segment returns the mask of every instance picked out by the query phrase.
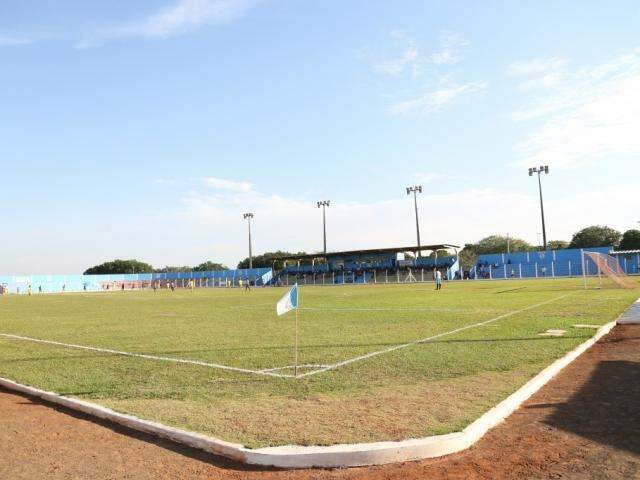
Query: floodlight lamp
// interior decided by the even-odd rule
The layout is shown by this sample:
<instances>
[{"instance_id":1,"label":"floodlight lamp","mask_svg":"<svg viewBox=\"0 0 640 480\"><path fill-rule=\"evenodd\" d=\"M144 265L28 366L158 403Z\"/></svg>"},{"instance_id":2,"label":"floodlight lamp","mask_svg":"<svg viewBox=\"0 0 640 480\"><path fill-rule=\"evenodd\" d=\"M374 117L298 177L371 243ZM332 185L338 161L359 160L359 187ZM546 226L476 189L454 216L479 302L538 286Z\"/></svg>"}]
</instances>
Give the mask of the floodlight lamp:
<instances>
[{"instance_id":1,"label":"floodlight lamp","mask_svg":"<svg viewBox=\"0 0 640 480\"><path fill-rule=\"evenodd\" d=\"M548 165L545 165L544 170L545 174L548 174L549 173L549 169Z\"/></svg>"},{"instance_id":2,"label":"floodlight lamp","mask_svg":"<svg viewBox=\"0 0 640 480\"><path fill-rule=\"evenodd\" d=\"M417 186L417 189L419 193L422 193L422 186Z\"/></svg>"}]
</instances>

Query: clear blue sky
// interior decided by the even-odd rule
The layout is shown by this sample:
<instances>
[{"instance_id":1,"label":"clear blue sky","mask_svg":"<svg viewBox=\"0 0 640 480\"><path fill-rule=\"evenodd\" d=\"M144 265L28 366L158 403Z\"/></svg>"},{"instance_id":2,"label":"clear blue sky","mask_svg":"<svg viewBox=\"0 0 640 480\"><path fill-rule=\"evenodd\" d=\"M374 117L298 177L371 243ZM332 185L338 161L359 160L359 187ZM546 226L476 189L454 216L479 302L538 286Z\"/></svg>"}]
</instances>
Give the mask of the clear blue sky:
<instances>
[{"instance_id":1,"label":"clear blue sky","mask_svg":"<svg viewBox=\"0 0 640 480\"><path fill-rule=\"evenodd\" d=\"M526 2L227 0L140 0L129 2L60 0L56 2L5 0L0 6L0 106L0 214L3 222L0 273L73 273L114 257L135 257L157 265L198 263L209 258L232 266L246 254L245 210L255 212L255 252L277 248L314 251L321 248L321 218L314 201L329 198L334 202L328 213L329 249L385 246L414 243L411 203L403 187L420 182L425 188L419 206L424 242L470 242L492 233L514 234L535 243L540 232L535 181L527 176L527 166L549 163L552 173L544 179L550 239L567 239L578 227L603 222L620 229L633 228L640 217L640 6L636 1Z\"/></svg>"}]
</instances>

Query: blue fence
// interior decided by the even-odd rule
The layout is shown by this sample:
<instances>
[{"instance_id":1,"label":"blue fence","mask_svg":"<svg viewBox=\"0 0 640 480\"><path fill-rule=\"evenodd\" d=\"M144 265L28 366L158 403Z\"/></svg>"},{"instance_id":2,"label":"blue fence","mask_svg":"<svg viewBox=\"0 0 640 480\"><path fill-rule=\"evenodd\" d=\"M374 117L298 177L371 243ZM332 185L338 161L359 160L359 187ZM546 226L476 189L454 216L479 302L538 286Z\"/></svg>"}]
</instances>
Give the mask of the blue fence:
<instances>
[{"instance_id":1,"label":"blue fence","mask_svg":"<svg viewBox=\"0 0 640 480\"><path fill-rule=\"evenodd\" d=\"M583 249L565 249L563 250L516 252L508 254L488 254L479 256L476 265L470 270L470 277L478 279L527 278L583 276L582 255ZM640 263L640 255L637 260L617 258L621 266L627 274L637 274ZM583 251L610 254L614 247L596 247L584 249ZM597 269L592 262L586 262L587 275L597 274Z\"/></svg>"},{"instance_id":2,"label":"blue fence","mask_svg":"<svg viewBox=\"0 0 640 480\"><path fill-rule=\"evenodd\" d=\"M236 286L243 282L250 282L256 285L268 284L272 278L272 270L268 268L258 268L254 269L244 269L198 272L178 272L135 274L91 275L35 275L13 276L0 276L0 285L9 293L27 294L31 288L32 293L57 293L61 292L106 291L117 289L126 289L147 288L153 285L165 287L171 284L179 288L184 287L192 280L197 287L213 287Z\"/></svg>"}]
</instances>

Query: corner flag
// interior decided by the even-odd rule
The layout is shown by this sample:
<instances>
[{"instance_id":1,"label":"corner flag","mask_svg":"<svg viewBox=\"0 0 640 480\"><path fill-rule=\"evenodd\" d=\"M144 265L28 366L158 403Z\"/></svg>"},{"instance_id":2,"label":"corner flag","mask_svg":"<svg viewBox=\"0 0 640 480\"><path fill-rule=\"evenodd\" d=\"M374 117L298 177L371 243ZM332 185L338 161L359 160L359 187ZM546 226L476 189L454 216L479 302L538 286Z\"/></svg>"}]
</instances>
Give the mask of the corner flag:
<instances>
[{"instance_id":1,"label":"corner flag","mask_svg":"<svg viewBox=\"0 0 640 480\"><path fill-rule=\"evenodd\" d=\"M298 287L297 282L278 302L276 306L276 311L278 316L282 315L298 307Z\"/></svg>"}]
</instances>

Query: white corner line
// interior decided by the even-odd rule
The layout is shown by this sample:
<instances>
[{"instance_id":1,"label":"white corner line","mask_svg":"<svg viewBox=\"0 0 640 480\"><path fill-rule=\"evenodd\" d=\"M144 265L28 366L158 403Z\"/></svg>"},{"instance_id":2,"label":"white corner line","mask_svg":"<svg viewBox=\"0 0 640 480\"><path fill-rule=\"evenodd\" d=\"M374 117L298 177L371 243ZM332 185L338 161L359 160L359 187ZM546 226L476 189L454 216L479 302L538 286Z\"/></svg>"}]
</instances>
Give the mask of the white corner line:
<instances>
[{"instance_id":1,"label":"white corner line","mask_svg":"<svg viewBox=\"0 0 640 480\"><path fill-rule=\"evenodd\" d=\"M106 348L60 342L6 333L0 333L0 337L16 340L90 351L150 360L179 363L242 373L289 379L298 379L326 372L355 362L365 360L380 355L426 342L472 328L485 325L546 304L565 298L572 294L571 293L500 315L491 319L461 327L453 330L403 344L395 345L386 349L376 351L328 365L303 365L317 368L303 374L293 375L279 372L289 367L280 367L257 370L195 360L122 351Z\"/></svg>"},{"instance_id":2,"label":"white corner line","mask_svg":"<svg viewBox=\"0 0 640 480\"><path fill-rule=\"evenodd\" d=\"M203 367L259 375L282 378L296 378L292 375L275 373L267 370L254 370L220 364L194 360L135 353L104 348L65 343L51 340L46 340L12 334L0 333L0 337L16 340L31 342L49 345L60 346L67 348L78 349L123 356L152 360L195 365Z\"/></svg>"},{"instance_id":3,"label":"white corner line","mask_svg":"<svg viewBox=\"0 0 640 480\"><path fill-rule=\"evenodd\" d=\"M125 414L88 402L63 396L17 383L0 377L0 386L19 392L139 431L150 434L243 463L284 468L343 467L383 464L437 457L458 452L471 446L489 430L501 422L566 366L611 330L617 322L613 321L601 327L594 336L546 368L509 397L484 414L461 432L401 441L333 445L329 446L291 446L269 447L252 450L240 445L196 433L178 429Z\"/></svg>"},{"instance_id":4,"label":"white corner line","mask_svg":"<svg viewBox=\"0 0 640 480\"><path fill-rule=\"evenodd\" d=\"M401 441L333 445L329 446L286 446L252 449L204 435L178 429L117 412L92 403L63 396L17 383L0 377L0 387L19 392L139 431L150 434L243 463L264 466L284 468L341 467L376 465L438 457L462 451L477 442L486 432L500 423L563 369L610 331L616 324L615 320L603 326L590 338L540 372L519 389L465 428L460 432Z\"/></svg>"},{"instance_id":5,"label":"white corner line","mask_svg":"<svg viewBox=\"0 0 640 480\"><path fill-rule=\"evenodd\" d=\"M470 324L445 332L403 344L396 345L382 350L371 352L332 364L323 368L298 375L296 378L302 378L322 373L360 361L388 353L420 344L427 343L433 340L477 327L486 325L541 306L557 301L572 295L572 292L555 298L531 305L520 309L505 313L493 318L478 323Z\"/></svg>"}]
</instances>

